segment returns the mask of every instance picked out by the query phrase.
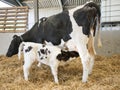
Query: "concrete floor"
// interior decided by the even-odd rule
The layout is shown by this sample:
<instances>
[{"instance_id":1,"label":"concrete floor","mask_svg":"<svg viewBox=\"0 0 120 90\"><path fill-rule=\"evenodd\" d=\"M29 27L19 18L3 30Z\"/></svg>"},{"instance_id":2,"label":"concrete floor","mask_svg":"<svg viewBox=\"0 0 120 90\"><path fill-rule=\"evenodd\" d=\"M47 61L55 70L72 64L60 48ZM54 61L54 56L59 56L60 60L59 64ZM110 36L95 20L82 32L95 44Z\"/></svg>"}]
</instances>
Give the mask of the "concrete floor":
<instances>
[{"instance_id":1,"label":"concrete floor","mask_svg":"<svg viewBox=\"0 0 120 90\"><path fill-rule=\"evenodd\" d=\"M101 31L101 40L103 45L102 48L97 48L97 45L96 47L97 44L95 40L95 45L96 51L98 55L102 55L109 56L115 54L120 54L120 30L113 30L109 31L111 30L107 30L105 31Z\"/></svg>"}]
</instances>

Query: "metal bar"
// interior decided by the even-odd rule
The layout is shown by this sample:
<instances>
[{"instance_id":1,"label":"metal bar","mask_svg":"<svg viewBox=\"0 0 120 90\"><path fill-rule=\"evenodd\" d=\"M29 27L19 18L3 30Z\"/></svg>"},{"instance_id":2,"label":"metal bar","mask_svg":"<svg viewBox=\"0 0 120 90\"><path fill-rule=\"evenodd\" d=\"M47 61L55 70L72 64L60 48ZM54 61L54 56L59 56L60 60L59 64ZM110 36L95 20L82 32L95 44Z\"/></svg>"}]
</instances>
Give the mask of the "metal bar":
<instances>
[{"instance_id":1,"label":"metal bar","mask_svg":"<svg viewBox=\"0 0 120 90\"><path fill-rule=\"evenodd\" d=\"M38 22L39 20L39 7L38 0L34 0L34 14L35 22Z\"/></svg>"}]
</instances>

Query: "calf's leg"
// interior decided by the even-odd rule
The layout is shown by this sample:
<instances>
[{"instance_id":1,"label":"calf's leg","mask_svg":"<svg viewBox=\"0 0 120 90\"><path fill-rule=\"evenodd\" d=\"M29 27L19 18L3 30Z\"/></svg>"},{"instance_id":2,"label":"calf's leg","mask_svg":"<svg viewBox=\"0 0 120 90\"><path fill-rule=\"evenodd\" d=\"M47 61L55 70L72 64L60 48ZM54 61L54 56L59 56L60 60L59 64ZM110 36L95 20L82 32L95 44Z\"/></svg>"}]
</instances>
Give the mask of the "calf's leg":
<instances>
[{"instance_id":1,"label":"calf's leg","mask_svg":"<svg viewBox=\"0 0 120 90\"><path fill-rule=\"evenodd\" d=\"M28 81L29 71L29 70L31 66L34 61L35 60L33 60L28 57L23 60L25 61L23 66L24 78L27 82Z\"/></svg>"},{"instance_id":2,"label":"calf's leg","mask_svg":"<svg viewBox=\"0 0 120 90\"><path fill-rule=\"evenodd\" d=\"M59 84L58 77L58 64L53 63L53 65L50 65L52 74L53 74L54 80L56 84Z\"/></svg>"},{"instance_id":3,"label":"calf's leg","mask_svg":"<svg viewBox=\"0 0 120 90\"><path fill-rule=\"evenodd\" d=\"M41 66L41 62L39 62L37 66L40 67Z\"/></svg>"}]
</instances>

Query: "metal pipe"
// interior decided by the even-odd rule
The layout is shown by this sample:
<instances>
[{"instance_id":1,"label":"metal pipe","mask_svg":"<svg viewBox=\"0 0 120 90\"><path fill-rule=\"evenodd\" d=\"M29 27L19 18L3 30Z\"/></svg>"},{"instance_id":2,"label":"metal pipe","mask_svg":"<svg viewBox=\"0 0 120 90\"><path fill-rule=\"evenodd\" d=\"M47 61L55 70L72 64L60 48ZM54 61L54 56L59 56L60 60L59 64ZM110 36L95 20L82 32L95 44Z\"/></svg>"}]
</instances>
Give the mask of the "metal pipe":
<instances>
[{"instance_id":1,"label":"metal pipe","mask_svg":"<svg viewBox=\"0 0 120 90\"><path fill-rule=\"evenodd\" d=\"M23 4L18 0L15 1L21 6L23 6Z\"/></svg>"},{"instance_id":2,"label":"metal pipe","mask_svg":"<svg viewBox=\"0 0 120 90\"><path fill-rule=\"evenodd\" d=\"M39 20L39 3L38 5L39 1L38 0L34 0L34 14L35 22L38 22Z\"/></svg>"}]
</instances>

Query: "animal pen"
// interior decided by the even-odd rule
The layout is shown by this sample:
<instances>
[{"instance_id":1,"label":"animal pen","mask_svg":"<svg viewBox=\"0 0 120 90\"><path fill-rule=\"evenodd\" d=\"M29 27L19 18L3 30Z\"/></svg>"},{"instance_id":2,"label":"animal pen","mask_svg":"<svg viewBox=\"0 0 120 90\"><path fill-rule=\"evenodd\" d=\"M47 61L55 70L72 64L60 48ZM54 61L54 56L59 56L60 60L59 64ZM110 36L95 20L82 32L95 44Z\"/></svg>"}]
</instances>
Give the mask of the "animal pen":
<instances>
[{"instance_id":1,"label":"animal pen","mask_svg":"<svg viewBox=\"0 0 120 90\"><path fill-rule=\"evenodd\" d=\"M39 13L39 18L43 17L47 17L58 13L64 11L62 10L70 9L83 4L90 0L39 0L38 1L39 12L35 11L34 10L35 6L35 1L37 1L37 0L1 0L8 3L15 7L5 8L0 8L0 62L0 90L120 90L120 37L119 39L120 33L120 0L91 0L94 2L98 4L101 8L101 35L103 47L101 48L97 48L96 43L96 37L95 40L95 47L97 54L95 58L95 63L92 74L89 77L89 79L87 83L82 83L81 78L82 80L82 65L80 59L80 58L75 59L70 62L61 65L58 70L58 74L60 83L61 84L57 85L53 82L53 78L49 67L47 66L43 66L40 68L37 67L37 62L34 63L31 69L30 81L25 81L23 78L23 73L22 68L23 62L23 58L19 61L18 62L18 57L19 56L15 55L14 56L9 58L5 56L13 35L18 34L16 35L20 35L25 32L28 31L35 22L36 12ZM19 4L13 3L15 1L19 1Z\"/></svg>"}]
</instances>

